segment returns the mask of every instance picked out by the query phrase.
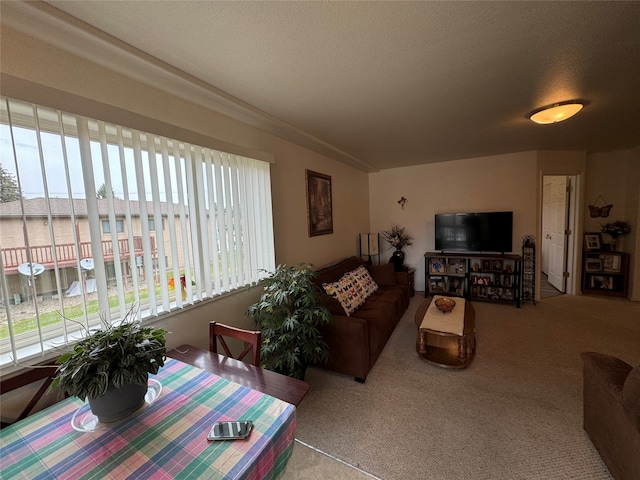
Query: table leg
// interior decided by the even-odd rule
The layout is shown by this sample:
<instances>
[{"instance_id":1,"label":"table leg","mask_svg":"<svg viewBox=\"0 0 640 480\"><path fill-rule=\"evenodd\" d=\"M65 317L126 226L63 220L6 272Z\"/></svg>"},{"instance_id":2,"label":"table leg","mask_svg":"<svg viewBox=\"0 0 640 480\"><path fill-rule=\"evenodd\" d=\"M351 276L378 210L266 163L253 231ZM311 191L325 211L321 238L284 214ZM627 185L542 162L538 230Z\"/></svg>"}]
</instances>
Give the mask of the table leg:
<instances>
[{"instance_id":1,"label":"table leg","mask_svg":"<svg viewBox=\"0 0 640 480\"><path fill-rule=\"evenodd\" d=\"M426 333L422 332L418 332L418 337L416 343L416 349L418 354L421 355L426 355Z\"/></svg>"},{"instance_id":2,"label":"table leg","mask_svg":"<svg viewBox=\"0 0 640 480\"><path fill-rule=\"evenodd\" d=\"M458 358L463 359L465 359L467 355L467 339L466 334L463 334L463 335L459 337L458 348Z\"/></svg>"}]
</instances>

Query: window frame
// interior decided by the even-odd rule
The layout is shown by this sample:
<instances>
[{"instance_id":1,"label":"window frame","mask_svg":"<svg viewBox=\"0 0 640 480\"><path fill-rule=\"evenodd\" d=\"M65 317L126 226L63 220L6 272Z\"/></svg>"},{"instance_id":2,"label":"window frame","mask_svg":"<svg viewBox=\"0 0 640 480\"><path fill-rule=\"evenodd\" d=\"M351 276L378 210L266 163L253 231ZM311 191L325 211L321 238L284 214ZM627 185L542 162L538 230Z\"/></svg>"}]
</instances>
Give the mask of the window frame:
<instances>
[{"instance_id":1,"label":"window frame","mask_svg":"<svg viewBox=\"0 0 640 480\"><path fill-rule=\"evenodd\" d=\"M86 192L87 214L89 221L91 255L95 261L94 274L98 284L98 302L101 312L105 306L111 321L117 321L129 307L119 287L117 308L111 309L106 291L109 280L106 270L112 270L117 284L120 276L150 264L161 281L150 284L151 275L145 275L149 294L149 305L140 305L139 318L144 320L181 309L187 304L213 299L256 283L275 267L275 256L269 170L268 162L235 155L137 130L115 125L4 97L0 97L8 112L10 103L32 108L38 142L43 132L58 134L63 146L69 136L78 140L85 186L90 186ZM136 149L136 142L147 157L153 178L167 173L171 158L178 164L177 158L184 162L185 190L179 189L180 194L174 205L176 214L166 215L170 233L165 234L163 206L159 204L157 191L153 192L150 211L140 208L139 216L141 241L144 245L143 254L133 251L132 223L129 210L124 217L118 216L114 206L117 201L109 175L109 167L105 161L116 146L121 155L126 148ZM193 251L188 257L189 264L184 273L193 284L185 302L179 294L170 297L166 280L183 273L180 269L156 260L169 258L160 239L174 235L176 218L191 229ZM92 149L98 148L94 142L98 142L102 155L101 161L104 172L108 219L104 219L103 211L98 215L95 182L87 181L96 167L92 165ZM251 221L266 224L266 237L259 253L263 258L257 263L255 253L243 253L238 257L233 248L216 255L217 246L249 244L256 230ZM112 236L111 250L118 259L123 237L127 237L131 251L129 263L113 262L113 267L105 268L103 239ZM39 355L51 350L45 343L54 338L58 345L75 341L79 337L62 326L62 338L50 335L39 328ZM249 204L254 194L253 189L262 191L262 200L268 199L268 220L263 212ZM29 128L28 115L16 122L6 118L3 111L2 126L10 122L13 128ZM90 328L99 324L98 315L88 316L85 305L84 328ZM210 230L212 217L230 220L226 227ZM256 174L238 173L261 168L261 184L250 184L250 178ZM149 251L154 237L159 241L157 257L149 258ZM220 199L243 210L240 214L216 203ZM62 296L59 277L60 267L55 265L55 280L58 295ZM65 128L63 117L75 118L77 123L70 129ZM219 256L221 260L203 266L203 261ZM221 176L232 182L220 190ZM18 355L18 361L28 360L35 354ZM80 249L76 238L78 271L80 271ZM5 299L9 290L4 280L2 286ZM152 228L159 220L162 225L160 232ZM254 267L258 274L250 274L245 269ZM50 225L53 217L48 209L47 221ZM0 356L0 366L7 364L5 357ZM11 351L15 353L16 348L11 338ZM141 159L136 159L136 169L140 168ZM74 200L70 200L72 221ZM4 355L7 346L0 341ZM0 269L4 275L3 263L0 258ZM215 234L215 242L206 241ZM159 188L152 180L152 190ZM174 248L175 238L168 243ZM36 310L38 326L41 321Z\"/></svg>"}]
</instances>

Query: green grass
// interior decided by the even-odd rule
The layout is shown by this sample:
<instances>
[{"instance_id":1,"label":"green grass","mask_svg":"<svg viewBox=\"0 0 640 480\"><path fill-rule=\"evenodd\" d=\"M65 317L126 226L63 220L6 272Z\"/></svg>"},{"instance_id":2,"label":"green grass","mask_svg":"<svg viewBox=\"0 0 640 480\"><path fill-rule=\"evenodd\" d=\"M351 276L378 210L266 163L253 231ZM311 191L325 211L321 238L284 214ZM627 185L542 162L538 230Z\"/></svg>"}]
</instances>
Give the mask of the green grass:
<instances>
[{"instance_id":1,"label":"green grass","mask_svg":"<svg viewBox=\"0 0 640 480\"><path fill-rule=\"evenodd\" d=\"M34 311L34 316L20 320L12 320L12 327L14 336L38 330L36 315ZM40 324L42 328L53 326L62 323L62 312L56 311L50 312L43 312L39 314ZM81 304L64 308L64 317L71 320L79 320L83 319L83 308ZM99 313L97 299L87 301L87 316L91 317ZM8 325L4 324L0 326L0 340L9 338L9 330ZM109 297L109 307L112 309L118 307L119 303L119 299L117 295ZM134 292L125 292L125 304L129 305L133 304L135 297ZM148 293L146 289L144 290L139 290L139 297L140 303L148 299ZM157 297L161 294L161 288L156 284L155 291ZM175 292L170 291L170 299L174 299ZM180 274L184 275L184 270L180 270ZM193 277L193 270L191 274Z\"/></svg>"},{"instance_id":2,"label":"green grass","mask_svg":"<svg viewBox=\"0 0 640 480\"><path fill-rule=\"evenodd\" d=\"M38 327L35 315L31 317L16 321L12 321L13 332L15 336L37 330ZM44 312L39 314L41 328L62 324L62 312L58 311L52 311L50 312ZM64 308L64 317L71 320L83 319L83 309L82 305L76 305ZM87 315L92 316L98 314L98 301L95 299L87 302ZM0 325L0 339L9 338L9 329L7 325ZM125 304L130 305L135 301L135 296L133 292L127 292L125 295ZM109 308L116 308L119 304L118 295L109 297ZM148 292L145 290L139 292L140 301L144 300L148 298ZM155 293L159 294L159 287Z\"/></svg>"}]
</instances>

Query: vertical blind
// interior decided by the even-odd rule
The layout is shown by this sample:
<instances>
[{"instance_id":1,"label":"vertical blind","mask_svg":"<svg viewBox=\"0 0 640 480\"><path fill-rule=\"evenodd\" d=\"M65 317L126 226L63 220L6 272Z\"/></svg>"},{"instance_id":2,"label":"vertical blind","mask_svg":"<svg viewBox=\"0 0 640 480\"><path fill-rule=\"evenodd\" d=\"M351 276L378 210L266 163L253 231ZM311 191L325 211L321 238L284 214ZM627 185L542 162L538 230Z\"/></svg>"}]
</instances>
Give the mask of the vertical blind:
<instances>
[{"instance_id":1,"label":"vertical blind","mask_svg":"<svg viewBox=\"0 0 640 480\"><path fill-rule=\"evenodd\" d=\"M0 365L29 358L78 338L78 331L99 325L101 316L108 321L118 321L134 304L139 319L146 318L258 282L275 264L269 163L2 97L0 110L0 147L2 170L0 214L0 268L4 309L0 323Z\"/></svg>"}]
</instances>

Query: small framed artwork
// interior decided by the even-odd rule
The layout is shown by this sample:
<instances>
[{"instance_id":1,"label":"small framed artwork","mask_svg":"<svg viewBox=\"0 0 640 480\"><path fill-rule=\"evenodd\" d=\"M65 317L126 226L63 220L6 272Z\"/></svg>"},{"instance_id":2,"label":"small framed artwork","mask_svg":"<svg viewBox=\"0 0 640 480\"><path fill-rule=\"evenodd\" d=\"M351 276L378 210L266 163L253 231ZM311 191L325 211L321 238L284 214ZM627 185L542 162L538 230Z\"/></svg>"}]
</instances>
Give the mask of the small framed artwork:
<instances>
[{"instance_id":1,"label":"small framed artwork","mask_svg":"<svg viewBox=\"0 0 640 480\"><path fill-rule=\"evenodd\" d=\"M502 298L502 288L490 287L489 286L487 293L489 298L495 300Z\"/></svg>"},{"instance_id":2,"label":"small framed artwork","mask_svg":"<svg viewBox=\"0 0 640 480\"><path fill-rule=\"evenodd\" d=\"M473 297L477 297L478 295L478 287L477 285L473 285L472 287L471 285L471 296Z\"/></svg>"},{"instance_id":3,"label":"small framed artwork","mask_svg":"<svg viewBox=\"0 0 640 480\"><path fill-rule=\"evenodd\" d=\"M491 260L487 259L483 259L482 262L482 270L486 271L490 271L491 269Z\"/></svg>"},{"instance_id":4,"label":"small framed artwork","mask_svg":"<svg viewBox=\"0 0 640 480\"><path fill-rule=\"evenodd\" d=\"M478 287L478 297L482 297L486 298L487 296L487 287L483 285Z\"/></svg>"},{"instance_id":5,"label":"small framed artwork","mask_svg":"<svg viewBox=\"0 0 640 480\"><path fill-rule=\"evenodd\" d=\"M510 289L506 288L504 289L503 290L503 298L506 300L513 300L513 291Z\"/></svg>"},{"instance_id":6,"label":"small framed artwork","mask_svg":"<svg viewBox=\"0 0 640 480\"><path fill-rule=\"evenodd\" d=\"M605 255L607 254L601 256L603 264L602 265L602 269L606 272L620 272L620 256L616 255Z\"/></svg>"},{"instance_id":7,"label":"small framed artwork","mask_svg":"<svg viewBox=\"0 0 640 480\"><path fill-rule=\"evenodd\" d=\"M448 293L453 295L464 296L464 278L451 277L449 280L449 284Z\"/></svg>"},{"instance_id":8,"label":"small framed artwork","mask_svg":"<svg viewBox=\"0 0 640 480\"><path fill-rule=\"evenodd\" d=\"M475 272L479 272L482 268L481 261L480 259L472 259L471 262L471 266L470 264L471 271Z\"/></svg>"},{"instance_id":9,"label":"small framed artwork","mask_svg":"<svg viewBox=\"0 0 640 480\"><path fill-rule=\"evenodd\" d=\"M600 250L602 245L601 234L597 232L584 233L584 243L586 251L596 251Z\"/></svg>"},{"instance_id":10,"label":"small framed artwork","mask_svg":"<svg viewBox=\"0 0 640 480\"><path fill-rule=\"evenodd\" d=\"M429 292L432 293L444 293L445 291L445 282L443 277L431 277L429 283Z\"/></svg>"},{"instance_id":11,"label":"small framed artwork","mask_svg":"<svg viewBox=\"0 0 640 480\"><path fill-rule=\"evenodd\" d=\"M433 258L431 259L430 260L430 272L433 273L445 273L445 260L442 258Z\"/></svg>"},{"instance_id":12,"label":"small framed artwork","mask_svg":"<svg viewBox=\"0 0 640 480\"><path fill-rule=\"evenodd\" d=\"M592 275L590 285L592 289L614 290L613 277L609 276L602 276Z\"/></svg>"},{"instance_id":13,"label":"small framed artwork","mask_svg":"<svg viewBox=\"0 0 640 480\"><path fill-rule=\"evenodd\" d=\"M588 272L597 272L602 271L603 267L602 259L598 258L588 258L586 259L585 270Z\"/></svg>"},{"instance_id":14,"label":"small framed artwork","mask_svg":"<svg viewBox=\"0 0 640 480\"><path fill-rule=\"evenodd\" d=\"M510 274L514 273L515 265L515 261L511 260L505 260L504 262L503 271L508 274Z\"/></svg>"},{"instance_id":15,"label":"small framed artwork","mask_svg":"<svg viewBox=\"0 0 640 480\"><path fill-rule=\"evenodd\" d=\"M466 273L465 262L467 262L463 259L448 259L448 273L455 275L463 275Z\"/></svg>"},{"instance_id":16,"label":"small framed artwork","mask_svg":"<svg viewBox=\"0 0 640 480\"><path fill-rule=\"evenodd\" d=\"M331 176L326 175L308 170L306 170L307 213L308 217L309 236L313 236L329 234L333 234L332 203Z\"/></svg>"},{"instance_id":17,"label":"small framed artwork","mask_svg":"<svg viewBox=\"0 0 640 480\"><path fill-rule=\"evenodd\" d=\"M512 284L512 276L510 275L503 275L502 282L503 286L510 287Z\"/></svg>"},{"instance_id":18,"label":"small framed artwork","mask_svg":"<svg viewBox=\"0 0 640 480\"><path fill-rule=\"evenodd\" d=\"M494 260L492 263L492 270L496 272L502 272L503 265L502 260Z\"/></svg>"}]
</instances>

